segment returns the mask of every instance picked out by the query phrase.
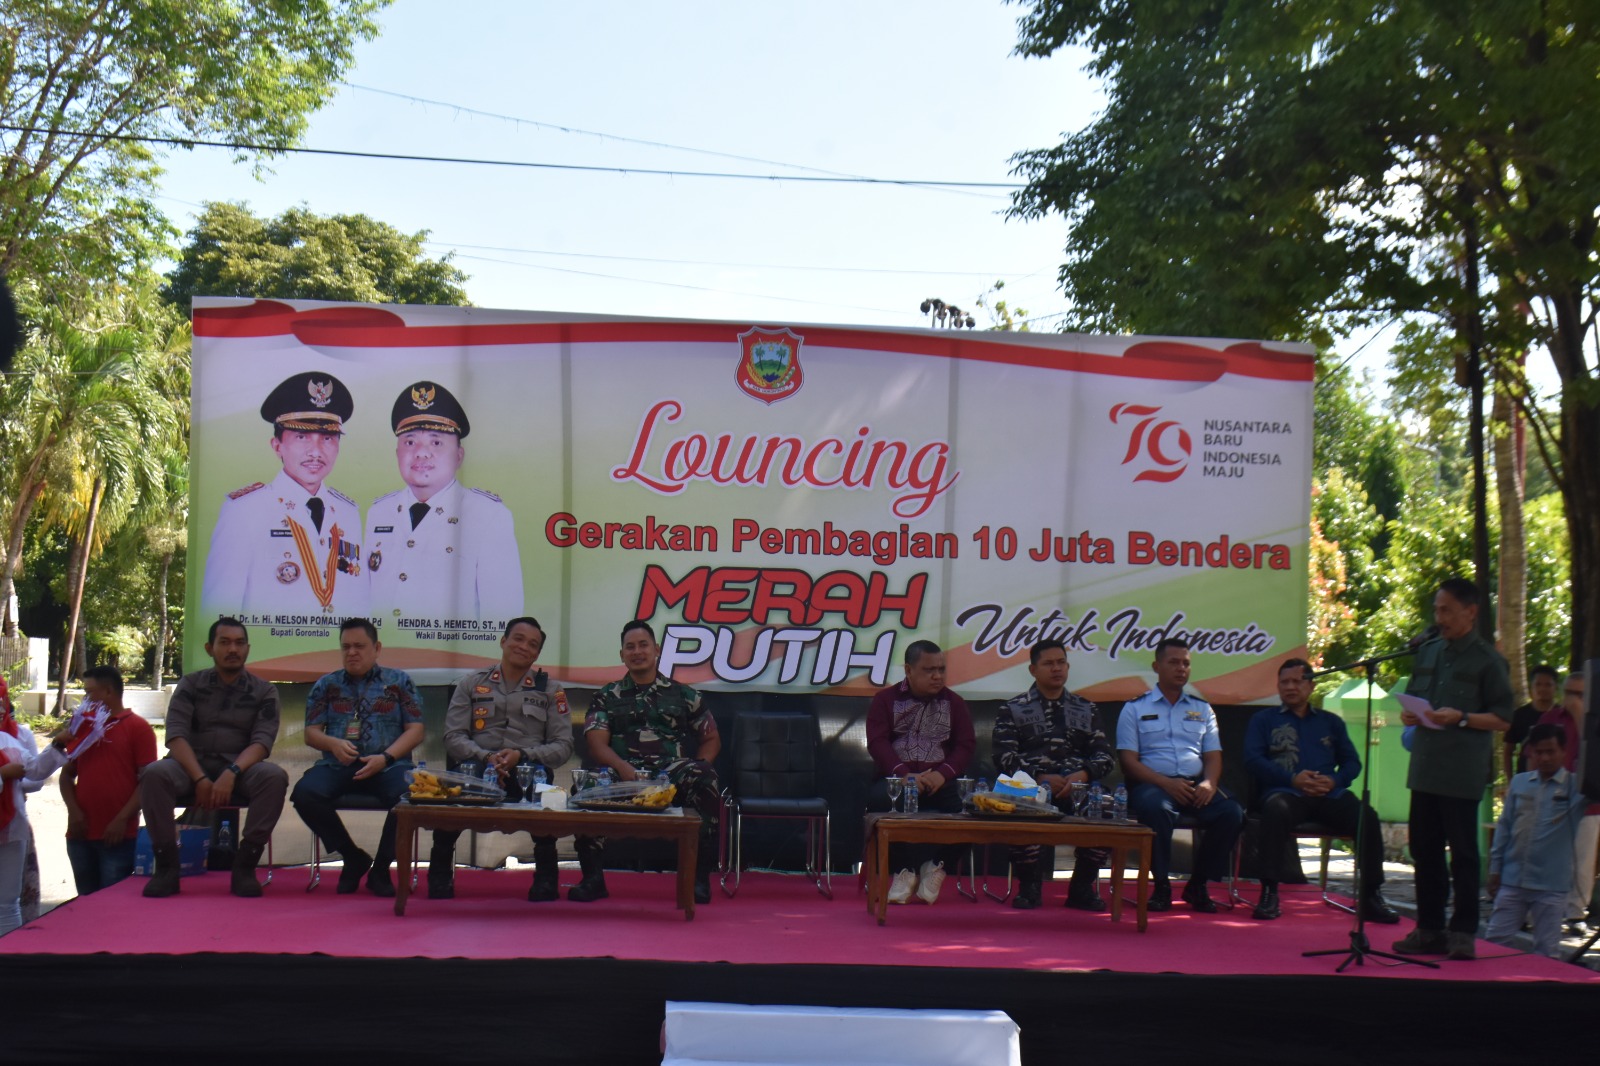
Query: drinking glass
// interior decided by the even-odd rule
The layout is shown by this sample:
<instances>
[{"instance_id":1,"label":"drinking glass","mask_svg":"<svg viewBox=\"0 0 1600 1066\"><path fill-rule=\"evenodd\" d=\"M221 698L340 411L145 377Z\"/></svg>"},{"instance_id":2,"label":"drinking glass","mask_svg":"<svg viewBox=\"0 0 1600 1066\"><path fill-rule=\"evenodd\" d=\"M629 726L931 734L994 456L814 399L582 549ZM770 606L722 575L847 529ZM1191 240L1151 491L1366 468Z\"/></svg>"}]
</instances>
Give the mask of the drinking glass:
<instances>
[{"instance_id":1,"label":"drinking glass","mask_svg":"<svg viewBox=\"0 0 1600 1066\"><path fill-rule=\"evenodd\" d=\"M1084 817L1084 805L1086 801L1088 792L1088 783L1079 781L1075 781L1070 783L1071 807L1073 815L1080 817Z\"/></svg>"},{"instance_id":2,"label":"drinking glass","mask_svg":"<svg viewBox=\"0 0 1600 1066\"><path fill-rule=\"evenodd\" d=\"M959 797L964 805L970 797L974 789L975 781L969 777L962 777L957 779L958 791Z\"/></svg>"},{"instance_id":3,"label":"drinking glass","mask_svg":"<svg viewBox=\"0 0 1600 1066\"><path fill-rule=\"evenodd\" d=\"M520 791L519 800L530 801L529 789L533 782L534 770L533 765L522 763L515 767L515 776Z\"/></svg>"},{"instance_id":4,"label":"drinking glass","mask_svg":"<svg viewBox=\"0 0 1600 1066\"><path fill-rule=\"evenodd\" d=\"M886 782L890 804L890 813L896 812L899 808L899 803L904 787L904 783L900 777L896 776L886 777Z\"/></svg>"},{"instance_id":5,"label":"drinking glass","mask_svg":"<svg viewBox=\"0 0 1600 1066\"><path fill-rule=\"evenodd\" d=\"M481 780L482 776L483 766L481 762L474 760L466 760L461 762L457 765L456 772L475 780Z\"/></svg>"}]
</instances>

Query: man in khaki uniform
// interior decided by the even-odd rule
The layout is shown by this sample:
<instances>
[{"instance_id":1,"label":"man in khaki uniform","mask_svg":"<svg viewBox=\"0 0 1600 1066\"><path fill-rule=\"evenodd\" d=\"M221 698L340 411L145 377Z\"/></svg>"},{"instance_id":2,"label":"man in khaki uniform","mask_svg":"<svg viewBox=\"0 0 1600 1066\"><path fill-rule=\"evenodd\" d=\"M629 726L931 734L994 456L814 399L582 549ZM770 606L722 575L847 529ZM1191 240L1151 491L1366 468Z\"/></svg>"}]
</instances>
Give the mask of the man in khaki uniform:
<instances>
[{"instance_id":1,"label":"man in khaki uniform","mask_svg":"<svg viewBox=\"0 0 1600 1066\"><path fill-rule=\"evenodd\" d=\"M465 675L457 684L446 712L444 742L449 758L456 763L468 760L494 766L507 792L515 787L514 768L522 762L542 764L553 774L572 754L573 741L568 702L562 686L534 666L546 638L537 620L524 616L508 621L501 641L502 659L498 665ZM428 876L430 898L453 898L454 848L460 833L434 832ZM538 903L558 898L558 872L555 837L534 838L535 875L527 898Z\"/></svg>"}]
</instances>

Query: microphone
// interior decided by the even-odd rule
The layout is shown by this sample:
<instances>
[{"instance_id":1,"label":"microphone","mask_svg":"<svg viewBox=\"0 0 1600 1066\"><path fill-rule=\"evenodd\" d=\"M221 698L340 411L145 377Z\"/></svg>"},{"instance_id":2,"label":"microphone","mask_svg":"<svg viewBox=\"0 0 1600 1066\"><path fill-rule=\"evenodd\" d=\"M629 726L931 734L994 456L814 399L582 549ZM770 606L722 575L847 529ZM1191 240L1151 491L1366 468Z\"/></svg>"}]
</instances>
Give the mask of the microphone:
<instances>
[{"instance_id":1,"label":"microphone","mask_svg":"<svg viewBox=\"0 0 1600 1066\"><path fill-rule=\"evenodd\" d=\"M1440 636L1440 627L1435 624L1412 637L1407 643L1407 649L1416 650L1424 644Z\"/></svg>"}]
</instances>

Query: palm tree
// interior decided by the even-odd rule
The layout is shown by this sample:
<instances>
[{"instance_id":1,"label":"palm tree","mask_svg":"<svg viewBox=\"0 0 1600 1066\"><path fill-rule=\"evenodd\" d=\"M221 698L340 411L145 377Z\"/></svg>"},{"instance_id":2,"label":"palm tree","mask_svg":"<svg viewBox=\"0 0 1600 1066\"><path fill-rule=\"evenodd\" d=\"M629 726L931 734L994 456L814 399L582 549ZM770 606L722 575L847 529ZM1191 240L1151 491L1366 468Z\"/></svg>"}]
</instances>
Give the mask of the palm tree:
<instances>
[{"instance_id":1,"label":"palm tree","mask_svg":"<svg viewBox=\"0 0 1600 1066\"><path fill-rule=\"evenodd\" d=\"M77 566L72 597L79 606L86 561L107 532L123 522L147 489L162 482L161 445L176 439L183 421L179 405L161 387L170 371L168 353L145 332L122 325L93 331L57 318L47 322L24 351L4 392L3 455L0 480L4 493L4 556L0 571L0 602L9 606L28 522L44 499L48 516L77 534L85 564ZM68 633L68 651L75 640L77 606ZM6 610L5 632L14 632L15 622Z\"/></svg>"}]
</instances>

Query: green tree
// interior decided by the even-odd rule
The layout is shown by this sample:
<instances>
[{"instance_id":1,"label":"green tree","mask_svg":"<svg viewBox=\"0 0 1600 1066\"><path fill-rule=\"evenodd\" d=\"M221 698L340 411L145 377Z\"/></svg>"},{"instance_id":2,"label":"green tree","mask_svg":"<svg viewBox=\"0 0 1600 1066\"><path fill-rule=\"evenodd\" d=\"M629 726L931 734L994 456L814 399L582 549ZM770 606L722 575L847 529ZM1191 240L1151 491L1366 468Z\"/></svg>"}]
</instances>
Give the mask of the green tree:
<instances>
[{"instance_id":1,"label":"green tree","mask_svg":"<svg viewBox=\"0 0 1600 1066\"><path fill-rule=\"evenodd\" d=\"M321 216L304 207L294 208L273 219L259 219L242 204L208 203L188 236L176 266L169 275L164 296L184 309L195 296L240 296L387 303L466 305L465 274L447 261L426 258L423 248L427 232L408 235L362 214Z\"/></svg>"},{"instance_id":2,"label":"green tree","mask_svg":"<svg viewBox=\"0 0 1600 1066\"><path fill-rule=\"evenodd\" d=\"M1088 325L1133 331L1308 339L1379 316L1435 314L1494 356L1543 346L1561 382L1559 416L1548 420L1523 382L1517 392L1534 439L1564 497L1568 516L1575 641L1585 656L1600 655L1600 389L1590 338L1600 304L1600 156L1592 151L1592 116L1600 112L1600 25L1589 5L1565 0L1530 5L1516 0L1334 0L1320 4L1243 5L1222 0L1032 0L1021 22L1021 53L1044 56L1067 44L1086 44L1109 98L1098 120L1054 148L1020 153L1017 170L1029 181L1013 207L1022 216L1058 211L1073 223L1061 281Z\"/></svg>"},{"instance_id":3,"label":"green tree","mask_svg":"<svg viewBox=\"0 0 1600 1066\"><path fill-rule=\"evenodd\" d=\"M29 524L47 491L50 513L70 525L69 513L81 513L86 551L95 533L88 517L104 507L119 521L133 507L163 443L173 440L182 422L181 411L187 404L162 392L168 358L147 336L125 326L92 333L59 320L48 323L21 355L0 396L0 408L9 414L0 426L5 449L0 494L5 505L4 556L0 571L0 603L9 603ZM5 633L13 633L16 619L4 618Z\"/></svg>"},{"instance_id":4,"label":"green tree","mask_svg":"<svg viewBox=\"0 0 1600 1066\"><path fill-rule=\"evenodd\" d=\"M299 141L310 115L333 95L358 41L376 36L375 14L388 0L8 0L0 30L0 271L23 287L48 287L54 303L69 289L82 290L97 281L129 277L158 254L170 231L151 201L161 148L139 138L214 139L287 147Z\"/></svg>"}]
</instances>

